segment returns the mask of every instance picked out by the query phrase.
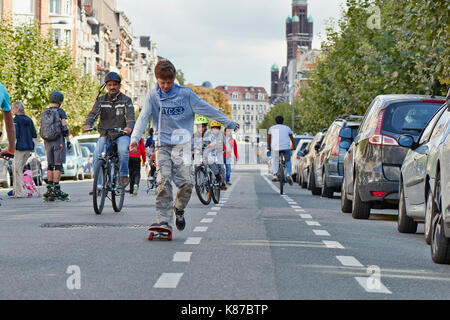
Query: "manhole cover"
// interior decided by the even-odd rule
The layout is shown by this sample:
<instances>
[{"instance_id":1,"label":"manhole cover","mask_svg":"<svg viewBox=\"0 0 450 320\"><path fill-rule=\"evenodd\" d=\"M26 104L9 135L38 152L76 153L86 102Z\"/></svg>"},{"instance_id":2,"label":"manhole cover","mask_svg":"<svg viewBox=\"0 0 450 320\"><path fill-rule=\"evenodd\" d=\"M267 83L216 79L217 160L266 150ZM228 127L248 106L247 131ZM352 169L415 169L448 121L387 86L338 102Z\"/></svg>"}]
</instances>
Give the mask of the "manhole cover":
<instances>
[{"instance_id":1,"label":"manhole cover","mask_svg":"<svg viewBox=\"0 0 450 320\"><path fill-rule=\"evenodd\" d=\"M113 223L45 223L40 226L42 228L48 228L71 229L82 229L103 228L148 228L149 226L145 224Z\"/></svg>"}]
</instances>

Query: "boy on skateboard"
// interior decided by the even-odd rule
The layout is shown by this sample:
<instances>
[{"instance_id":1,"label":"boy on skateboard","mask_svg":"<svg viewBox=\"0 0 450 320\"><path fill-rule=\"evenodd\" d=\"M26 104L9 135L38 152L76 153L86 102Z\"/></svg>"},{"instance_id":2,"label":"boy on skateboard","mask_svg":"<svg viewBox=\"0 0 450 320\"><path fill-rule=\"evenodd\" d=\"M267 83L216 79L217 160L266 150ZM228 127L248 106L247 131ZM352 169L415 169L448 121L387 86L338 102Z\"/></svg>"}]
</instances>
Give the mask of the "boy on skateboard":
<instances>
[{"instance_id":1,"label":"boy on skateboard","mask_svg":"<svg viewBox=\"0 0 450 320\"><path fill-rule=\"evenodd\" d=\"M221 122L226 128L238 130L239 125L229 119L226 115L207 103L196 95L192 89L175 84L176 69L169 60L162 60L157 63L155 70L157 81L156 87L148 93L145 103L136 123L131 139L130 150L135 153L139 141L151 117L156 137L157 186L156 197L157 221L152 227L163 227L172 232L171 222L174 217L177 230L183 230L185 226L184 211L190 199L193 186L191 175L191 142L194 124L195 114L203 115ZM174 202L172 192L172 181L177 187L177 194Z\"/></svg>"}]
</instances>

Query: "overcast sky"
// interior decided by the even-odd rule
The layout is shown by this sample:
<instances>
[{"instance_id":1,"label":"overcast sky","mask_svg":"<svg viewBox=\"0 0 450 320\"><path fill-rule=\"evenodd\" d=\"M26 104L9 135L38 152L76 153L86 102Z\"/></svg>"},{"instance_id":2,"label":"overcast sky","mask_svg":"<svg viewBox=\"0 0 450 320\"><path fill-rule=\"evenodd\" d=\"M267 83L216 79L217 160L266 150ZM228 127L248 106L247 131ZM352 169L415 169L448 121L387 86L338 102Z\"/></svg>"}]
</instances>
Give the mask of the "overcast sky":
<instances>
[{"instance_id":1,"label":"overcast sky","mask_svg":"<svg viewBox=\"0 0 450 320\"><path fill-rule=\"evenodd\" d=\"M199 86L205 81L209 81L215 86L222 85L263 86L270 94L270 69L274 62L280 66L286 65L285 19L292 14L291 0L125 0L117 0L118 9L125 12L132 22L132 31L135 36L149 35L158 46L158 55L170 59L178 69L182 69L188 82ZM313 48L320 48L320 40L318 33L324 33L327 19L331 17L337 20L340 15L340 4L345 0L309 0L308 14L314 19L314 35Z\"/></svg>"}]
</instances>

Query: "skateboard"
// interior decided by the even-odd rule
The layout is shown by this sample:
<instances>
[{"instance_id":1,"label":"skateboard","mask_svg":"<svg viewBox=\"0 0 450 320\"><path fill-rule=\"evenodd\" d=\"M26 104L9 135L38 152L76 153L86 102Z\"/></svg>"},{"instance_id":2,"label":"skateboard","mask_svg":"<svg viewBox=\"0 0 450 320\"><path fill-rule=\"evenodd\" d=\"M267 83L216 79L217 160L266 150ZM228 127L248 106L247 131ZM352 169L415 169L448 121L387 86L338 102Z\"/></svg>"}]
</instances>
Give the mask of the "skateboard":
<instances>
[{"instance_id":1,"label":"skateboard","mask_svg":"<svg viewBox=\"0 0 450 320\"><path fill-rule=\"evenodd\" d=\"M164 240L171 241L172 239L172 230L169 229L165 227L157 226L153 226L149 227L149 229L150 233L148 239L148 240L152 241L153 240Z\"/></svg>"}]
</instances>

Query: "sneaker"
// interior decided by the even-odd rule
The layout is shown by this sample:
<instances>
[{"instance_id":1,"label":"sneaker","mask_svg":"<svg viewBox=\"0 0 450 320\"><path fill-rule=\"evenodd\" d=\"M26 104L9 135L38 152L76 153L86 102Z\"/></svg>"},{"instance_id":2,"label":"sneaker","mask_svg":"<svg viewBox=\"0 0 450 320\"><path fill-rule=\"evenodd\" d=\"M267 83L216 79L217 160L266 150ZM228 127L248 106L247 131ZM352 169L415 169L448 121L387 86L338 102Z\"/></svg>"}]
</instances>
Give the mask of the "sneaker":
<instances>
[{"instance_id":1,"label":"sneaker","mask_svg":"<svg viewBox=\"0 0 450 320\"><path fill-rule=\"evenodd\" d=\"M220 187L221 189L221 191L226 191L227 189L226 185L224 184L226 183L222 183Z\"/></svg>"},{"instance_id":2,"label":"sneaker","mask_svg":"<svg viewBox=\"0 0 450 320\"><path fill-rule=\"evenodd\" d=\"M226 183L227 186L231 186L232 184L229 182Z\"/></svg>"},{"instance_id":3,"label":"sneaker","mask_svg":"<svg viewBox=\"0 0 450 320\"><path fill-rule=\"evenodd\" d=\"M184 210L181 210L174 207L175 223L177 230L181 231L184 230L186 223L185 224L184 214Z\"/></svg>"},{"instance_id":4,"label":"sneaker","mask_svg":"<svg viewBox=\"0 0 450 320\"><path fill-rule=\"evenodd\" d=\"M126 187L129 183L129 179L128 176L121 176L120 179L120 183L122 187Z\"/></svg>"},{"instance_id":5,"label":"sneaker","mask_svg":"<svg viewBox=\"0 0 450 320\"><path fill-rule=\"evenodd\" d=\"M134 185L133 191L133 195L135 195L135 197L138 193L138 189L139 189L138 185Z\"/></svg>"},{"instance_id":6,"label":"sneaker","mask_svg":"<svg viewBox=\"0 0 450 320\"><path fill-rule=\"evenodd\" d=\"M172 232L172 228L168 222L164 221L163 221L159 223L155 223L150 226L153 227L163 227L171 230Z\"/></svg>"}]
</instances>

